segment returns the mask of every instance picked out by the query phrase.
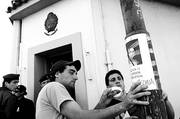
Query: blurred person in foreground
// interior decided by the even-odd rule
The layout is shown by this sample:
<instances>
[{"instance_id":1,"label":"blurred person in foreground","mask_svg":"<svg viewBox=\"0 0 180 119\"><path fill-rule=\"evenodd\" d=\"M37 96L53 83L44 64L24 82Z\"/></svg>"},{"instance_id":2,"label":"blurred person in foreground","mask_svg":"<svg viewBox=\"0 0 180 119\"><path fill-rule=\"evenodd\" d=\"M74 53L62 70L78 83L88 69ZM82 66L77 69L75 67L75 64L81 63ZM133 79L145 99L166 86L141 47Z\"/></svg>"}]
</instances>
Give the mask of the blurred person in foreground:
<instances>
[{"instance_id":1,"label":"blurred person in foreground","mask_svg":"<svg viewBox=\"0 0 180 119\"><path fill-rule=\"evenodd\" d=\"M133 84L122 102L109 107L104 109L86 110L82 109L80 105L76 102L73 96L71 96L71 92L75 92L75 83L78 78L77 74L81 67L81 64L79 60L78 60L71 62L61 60L52 65L51 70L54 74L55 78L55 81L49 83L44 87L41 90L38 96L36 104L36 119L89 119L105 119L114 117L123 112L127 110L134 105L138 104L139 105L147 105L150 103L147 101L140 101L136 99L138 98L146 95L150 95L151 93L147 91L145 92L139 92L144 90L148 87L144 85L140 85L140 82Z\"/></svg>"}]
</instances>

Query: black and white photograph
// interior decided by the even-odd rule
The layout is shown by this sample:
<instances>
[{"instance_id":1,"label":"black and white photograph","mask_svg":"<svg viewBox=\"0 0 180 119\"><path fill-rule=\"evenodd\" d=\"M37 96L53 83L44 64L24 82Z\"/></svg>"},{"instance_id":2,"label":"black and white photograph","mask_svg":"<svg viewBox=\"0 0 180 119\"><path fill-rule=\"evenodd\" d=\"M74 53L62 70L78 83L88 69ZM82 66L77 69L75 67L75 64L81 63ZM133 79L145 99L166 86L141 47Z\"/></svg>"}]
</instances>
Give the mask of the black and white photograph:
<instances>
[{"instance_id":1,"label":"black and white photograph","mask_svg":"<svg viewBox=\"0 0 180 119\"><path fill-rule=\"evenodd\" d=\"M140 53L139 43L138 39L132 39L134 40L127 42L129 43L126 43L127 54L128 54L129 63L133 66L142 64L141 51Z\"/></svg>"},{"instance_id":2,"label":"black and white photograph","mask_svg":"<svg viewBox=\"0 0 180 119\"><path fill-rule=\"evenodd\" d=\"M0 119L180 119L180 96L178 91L180 90L179 70L180 64L180 0L1 0L0 9L0 31L1 35L0 52Z\"/></svg>"}]
</instances>

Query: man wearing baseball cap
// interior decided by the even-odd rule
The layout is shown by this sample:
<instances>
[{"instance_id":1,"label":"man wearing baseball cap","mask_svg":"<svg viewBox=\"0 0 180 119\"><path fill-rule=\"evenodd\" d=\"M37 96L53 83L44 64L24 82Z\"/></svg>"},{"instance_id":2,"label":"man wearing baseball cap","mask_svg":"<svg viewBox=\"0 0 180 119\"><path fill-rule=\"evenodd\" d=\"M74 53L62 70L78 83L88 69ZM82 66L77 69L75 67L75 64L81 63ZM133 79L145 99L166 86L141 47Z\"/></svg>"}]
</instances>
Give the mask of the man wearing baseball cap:
<instances>
[{"instance_id":1,"label":"man wearing baseball cap","mask_svg":"<svg viewBox=\"0 0 180 119\"><path fill-rule=\"evenodd\" d=\"M150 104L146 101L138 101L137 98L147 95L150 95L150 92L139 92L147 88L148 87L144 85L140 85L140 83L136 83L132 85L131 89L125 97L126 100L122 102L104 109L90 110L86 110L82 109L80 105L77 103L73 97L70 92L71 90L75 90L75 83L78 79L78 78L77 74L81 67L81 64L79 60L74 61L70 62L61 60L52 65L51 70L53 73L55 77L55 81L50 83L46 84L46 86L42 88L38 96L36 104L36 119L89 119L103 119L112 118L123 112L135 104L143 105L147 105Z\"/></svg>"},{"instance_id":2,"label":"man wearing baseball cap","mask_svg":"<svg viewBox=\"0 0 180 119\"><path fill-rule=\"evenodd\" d=\"M13 94L12 93L13 90L14 92L19 82L19 76L21 75L17 74L8 74L4 76L3 75L3 79L4 79L2 87L0 89L0 118L3 119L15 119L17 107L17 99L15 95Z\"/></svg>"}]
</instances>

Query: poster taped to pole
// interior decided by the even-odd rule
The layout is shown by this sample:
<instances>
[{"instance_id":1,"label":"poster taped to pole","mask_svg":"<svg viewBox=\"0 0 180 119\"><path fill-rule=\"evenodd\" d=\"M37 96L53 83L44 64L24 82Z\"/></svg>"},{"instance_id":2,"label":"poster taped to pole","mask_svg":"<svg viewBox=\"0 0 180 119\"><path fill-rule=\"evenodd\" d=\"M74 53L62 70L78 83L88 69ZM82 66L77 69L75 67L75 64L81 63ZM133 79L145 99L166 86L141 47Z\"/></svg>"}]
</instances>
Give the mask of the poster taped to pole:
<instances>
[{"instance_id":1,"label":"poster taped to pole","mask_svg":"<svg viewBox=\"0 0 180 119\"><path fill-rule=\"evenodd\" d=\"M154 68L152 67L156 67L155 59L154 57L154 53L152 47L151 48L152 44L151 43L148 35L144 33L139 33L141 34L138 34L127 37L126 42L126 48L128 57L129 65L130 63L130 68L131 78L133 82L141 81L142 84L144 84L148 85L148 89L146 90L154 90L158 89L158 87L155 79L155 75L158 75L156 69L158 68Z\"/></svg>"}]
</instances>

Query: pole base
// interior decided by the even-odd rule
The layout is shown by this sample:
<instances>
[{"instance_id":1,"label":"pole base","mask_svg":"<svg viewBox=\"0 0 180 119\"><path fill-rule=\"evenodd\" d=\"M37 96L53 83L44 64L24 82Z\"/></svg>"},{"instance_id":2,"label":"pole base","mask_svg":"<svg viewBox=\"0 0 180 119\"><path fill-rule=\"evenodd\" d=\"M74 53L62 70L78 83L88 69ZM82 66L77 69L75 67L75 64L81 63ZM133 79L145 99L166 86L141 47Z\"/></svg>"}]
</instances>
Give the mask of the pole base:
<instances>
[{"instance_id":1,"label":"pole base","mask_svg":"<svg viewBox=\"0 0 180 119\"><path fill-rule=\"evenodd\" d=\"M128 113L132 116L138 116L138 119L168 119L166 110L165 106L166 107L162 97L162 90L147 90L151 92L151 95L149 96L145 96L139 99L140 100L147 100L151 103L150 104L146 106L142 106L136 105L135 106L128 110Z\"/></svg>"}]
</instances>

